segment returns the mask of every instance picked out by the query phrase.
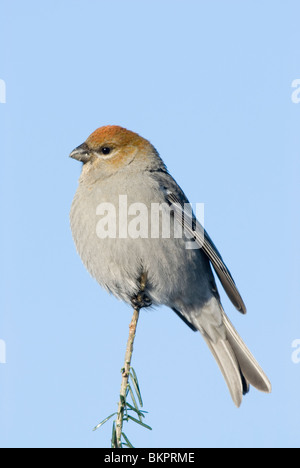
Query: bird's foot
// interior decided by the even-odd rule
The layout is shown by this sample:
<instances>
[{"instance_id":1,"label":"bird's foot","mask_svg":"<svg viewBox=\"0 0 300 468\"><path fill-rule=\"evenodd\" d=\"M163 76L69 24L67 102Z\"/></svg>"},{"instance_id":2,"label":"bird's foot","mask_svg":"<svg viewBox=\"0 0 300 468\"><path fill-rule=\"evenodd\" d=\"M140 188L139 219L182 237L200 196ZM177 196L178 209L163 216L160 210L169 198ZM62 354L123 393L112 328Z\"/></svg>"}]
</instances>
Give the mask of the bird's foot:
<instances>
[{"instance_id":1,"label":"bird's foot","mask_svg":"<svg viewBox=\"0 0 300 468\"><path fill-rule=\"evenodd\" d=\"M148 307L152 305L152 303L150 299L146 294L145 292L141 291L131 299L131 303L134 308L136 308L140 309L144 307Z\"/></svg>"}]
</instances>

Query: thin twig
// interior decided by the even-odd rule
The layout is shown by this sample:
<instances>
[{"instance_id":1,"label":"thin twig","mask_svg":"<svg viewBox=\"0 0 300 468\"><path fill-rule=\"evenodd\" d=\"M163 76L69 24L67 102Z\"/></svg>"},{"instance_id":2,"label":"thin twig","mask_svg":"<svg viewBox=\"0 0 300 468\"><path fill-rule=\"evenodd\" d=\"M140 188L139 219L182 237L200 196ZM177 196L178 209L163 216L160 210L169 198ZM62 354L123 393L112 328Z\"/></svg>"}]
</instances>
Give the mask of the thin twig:
<instances>
[{"instance_id":1,"label":"thin twig","mask_svg":"<svg viewBox=\"0 0 300 468\"><path fill-rule=\"evenodd\" d=\"M128 386L128 383L130 372L134 341L136 334L137 325L139 317L140 307L136 306L134 309L132 318L131 322L129 326L129 335L126 349L124 366L122 369L122 380L121 384L120 397L117 416L115 424L116 430L116 448L121 448L122 446L121 440L123 425L123 420L126 398L126 394ZM140 284L140 294L145 290L146 282L146 275L142 273Z\"/></svg>"}]
</instances>

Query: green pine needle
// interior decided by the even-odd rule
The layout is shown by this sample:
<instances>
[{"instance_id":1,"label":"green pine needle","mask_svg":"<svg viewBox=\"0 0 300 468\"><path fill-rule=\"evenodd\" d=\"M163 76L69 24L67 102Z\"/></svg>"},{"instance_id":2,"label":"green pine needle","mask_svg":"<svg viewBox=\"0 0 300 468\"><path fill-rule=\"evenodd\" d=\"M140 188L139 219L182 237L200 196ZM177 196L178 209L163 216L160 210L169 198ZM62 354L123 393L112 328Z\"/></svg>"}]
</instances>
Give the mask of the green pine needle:
<instances>
[{"instance_id":1,"label":"green pine needle","mask_svg":"<svg viewBox=\"0 0 300 468\"><path fill-rule=\"evenodd\" d=\"M143 419L147 413L147 411L141 410L140 407L143 407L143 402L139 385L136 373L132 367L130 367L129 380L131 381L128 384L126 391L126 397L120 394L121 409L121 413L123 422L127 422L131 421L149 430L153 429L148 425L143 422ZM114 448L118 447L116 432L116 421L113 422L112 430L111 447ZM124 447L134 448L134 447L124 432L122 432L122 437L124 441L121 440L121 446ZM108 416L96 426L94 427L93 431L98 429L114 416L119 414L116 411ZM133 412L138 418L138 419L130 414L128 413ZM129 396L132 399L130 404L128 400Z\"/></svg>"}]
</instances>

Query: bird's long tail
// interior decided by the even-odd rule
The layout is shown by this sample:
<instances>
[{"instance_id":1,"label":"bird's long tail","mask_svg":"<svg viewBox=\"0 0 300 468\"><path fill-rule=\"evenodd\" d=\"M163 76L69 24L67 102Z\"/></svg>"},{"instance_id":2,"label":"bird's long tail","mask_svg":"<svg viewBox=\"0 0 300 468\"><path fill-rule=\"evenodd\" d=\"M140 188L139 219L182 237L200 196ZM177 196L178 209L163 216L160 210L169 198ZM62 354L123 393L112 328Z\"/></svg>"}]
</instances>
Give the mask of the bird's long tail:
<instances>
[{"instance_id":1,"label":"bird's long tail","mask_svg":"<svg viewBox=\"0 0 300 468\"><path fill-rule=\"evenodd\" d=\"M204 337L221 370L226 382L235 405L239 407L242 401L243 394L247 393L249 389L249 385L252 385L259 390L267 393L271 393L271 385L269 380L229 320L224 311L222 311L223 323L226 330L226 339L220 338L214 341L204 334Z\"/></svg>"}]
</instances>

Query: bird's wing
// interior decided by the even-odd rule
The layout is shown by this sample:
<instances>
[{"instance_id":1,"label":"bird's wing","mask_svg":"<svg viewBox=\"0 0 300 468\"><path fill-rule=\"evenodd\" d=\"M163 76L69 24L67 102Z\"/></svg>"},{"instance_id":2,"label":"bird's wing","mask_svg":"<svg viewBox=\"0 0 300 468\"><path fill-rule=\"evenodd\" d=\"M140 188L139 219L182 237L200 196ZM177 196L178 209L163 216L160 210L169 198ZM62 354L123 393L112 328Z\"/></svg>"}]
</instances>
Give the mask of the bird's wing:
<instances>
[{"instance_id":1,"label":"bird's wing","mask_svg":"<svg viewBox=\"0 0 300 468\"><path fill-rule=\"evenodd\" d=\"M174 210L174 216L183 226L185 233L194 240L208 257L221 283L229 298L238 311L244 314L246 313L246 307L233 279L220 254L202 225L197 221L192 212L191 207L187 213L184 209L184 204L189 202L185 195L173 178L167 171L161 171L152 176L160 183L162 189L165 191L166 200L170 205L171 203Z\"/></svg>"}]
</instances>

